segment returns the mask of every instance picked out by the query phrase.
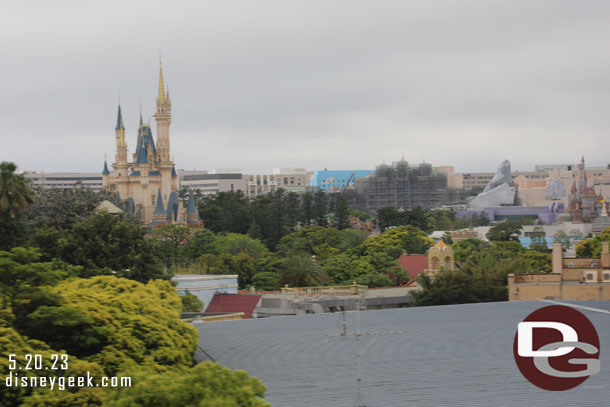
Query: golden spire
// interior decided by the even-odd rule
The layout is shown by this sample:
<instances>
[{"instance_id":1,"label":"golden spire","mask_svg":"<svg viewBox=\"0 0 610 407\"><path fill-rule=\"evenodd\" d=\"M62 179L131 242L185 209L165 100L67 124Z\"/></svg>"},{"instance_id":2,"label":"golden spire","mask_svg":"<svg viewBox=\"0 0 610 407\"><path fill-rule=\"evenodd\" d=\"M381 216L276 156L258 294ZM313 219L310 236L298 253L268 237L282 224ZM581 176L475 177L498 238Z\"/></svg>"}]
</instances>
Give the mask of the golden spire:
<instances>
[{"instance_id":1,"label":"golden spire","mask_svg":"<svg viewBox=\"0 0 610 407\"><path fill-rule=\"evenodd\" d=\"M165 103L165 89L163 77L162 63L161 56L160 57L160 67L159 82L158 93L157 104L160 105Z\"/></svg>"}]
</instances>

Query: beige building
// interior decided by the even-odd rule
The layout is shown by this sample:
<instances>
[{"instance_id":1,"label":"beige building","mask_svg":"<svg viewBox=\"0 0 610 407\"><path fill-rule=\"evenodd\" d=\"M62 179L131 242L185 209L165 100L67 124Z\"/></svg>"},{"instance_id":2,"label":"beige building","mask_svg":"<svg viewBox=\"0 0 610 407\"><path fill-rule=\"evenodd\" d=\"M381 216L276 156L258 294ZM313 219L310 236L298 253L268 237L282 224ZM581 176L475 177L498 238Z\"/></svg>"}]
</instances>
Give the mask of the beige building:
<instances>
[{"instance_id":1,"label":"beige building","mask_svg":"<svg viewBox=\"0 0 610 407\"><path fill-rule=\"evenodd\" d=\"M459 230L451 231L451 237L454 242L457 242L462 240L471 239L478 239L478 232L471 226L467 229L463 229Z\"/></svg>"},{"instance_id":2,"label":"beige building","mask_svg":"<svg viewBox=\"0 0 610 407\"><path fill-rule=\"evenodd\" d=\"M435 169L438 173L445 174L447 178L447 187L450 189L458 189L460 190L464 188L464 179L463 174L455 174L453 166L445 165L435 167Z\"/></svg>"},{"instance_id":3,"label":"beige building","mask_svg":"<svg viewBox=\"0 0 610 407\"><path fill-rule=\"evenodd\" d=\"M303 168L279 168L273 170L273 174L263 175L246 175L247 190L247 194L251 199L266 193L273 192L280 188L284 189L288 192L294 192L301 193L306 192L309 179L312 173Z\"/></svg>"},{"instance_id":4,"label":"beige building","mask_svg":"<svg viewBox=\"0 0 610 407\"><path fill-rule=\"evenodd\" d=\"M510 301L546 299L569 300L610 300L610 255L608 242L603 242L601 258L595 259L562 258L562 243L553 243L552 266L553 272L548 274L508 274L508 292Z\"/></svg>"}]
</instances>

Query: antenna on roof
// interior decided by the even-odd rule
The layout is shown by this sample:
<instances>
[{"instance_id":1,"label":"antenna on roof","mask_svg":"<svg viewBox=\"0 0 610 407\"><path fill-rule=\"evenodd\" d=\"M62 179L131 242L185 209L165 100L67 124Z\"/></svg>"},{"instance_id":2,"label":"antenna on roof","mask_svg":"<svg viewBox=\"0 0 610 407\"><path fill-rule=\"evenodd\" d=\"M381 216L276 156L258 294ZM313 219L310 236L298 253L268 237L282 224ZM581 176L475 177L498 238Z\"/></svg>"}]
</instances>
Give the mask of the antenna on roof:
<instances>
[{"instance_id":1,"label":"antenna on roof","mask_svg":"<svg viewBox=\"0 0 610 407\"><path fill-rule=\"evenodd\" d=\"M362 356L360 352L360 303L359 299L356 299L356 341L357 373L356 396L356 400L353 407L367 407L365 403L363 393L360 385L362 381L361 372L361 358Z\"/></svg>"},{"instance_id":2,"label":"antenna on roof","mask_svg":"<svg viewBox=\"0 0 610 407\"><path fill-rule=\"evenodd\" d=\"M386 331L360 332L360 301L365 298L366 294L362 293L357 297L355 302L356 314L356 333L347 333L346 311L344 310L340 319L341 327L338 326L336 332L326 336L331 337L344 338L348 339L355 335L356 339L357 375L356 392L356 400L353 407L367 407L364 400L364 393L361 387L362 379L361 360L368 348L374 341L369 342L367 346L361 351L360 346L360 336L381 335L405 334L405 331ZM355 282L354 286L358 287Z\"/></svg>"}]
</instances>

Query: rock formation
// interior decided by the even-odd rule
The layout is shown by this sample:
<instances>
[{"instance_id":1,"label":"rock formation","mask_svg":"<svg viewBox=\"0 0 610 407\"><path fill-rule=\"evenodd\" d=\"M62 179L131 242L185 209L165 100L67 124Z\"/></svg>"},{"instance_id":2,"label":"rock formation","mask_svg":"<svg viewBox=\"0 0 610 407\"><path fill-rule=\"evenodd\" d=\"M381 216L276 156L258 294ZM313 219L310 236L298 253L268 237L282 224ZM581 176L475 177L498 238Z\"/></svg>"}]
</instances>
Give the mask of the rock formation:
<instances>
[{"instance_id":1,"label":"rock formation","mask_svg":"<svg viewBox=\"0 0 610 407\"><path fill-rule=\"evenodd\" d=\"M507 205L513 205L515 200L515 189L511 174L510 162L508 160L504 160L499 166L495 175L490 182L485 188L483 192L478 195L469 203L469 206L474 209L482 209L488 207Z\"/></svg>"},{"instance_id":2,"label":"rock formation","mask_svg":"<svg viewBox=\"0 0 610 407\"><path fill-rule=\"evenodd\" d=\"M567 191L563 182L559 179L554 179L549 182L545 191L545 200L562 200L566 199L567 195Z\"/></svg>"}]
</instances>

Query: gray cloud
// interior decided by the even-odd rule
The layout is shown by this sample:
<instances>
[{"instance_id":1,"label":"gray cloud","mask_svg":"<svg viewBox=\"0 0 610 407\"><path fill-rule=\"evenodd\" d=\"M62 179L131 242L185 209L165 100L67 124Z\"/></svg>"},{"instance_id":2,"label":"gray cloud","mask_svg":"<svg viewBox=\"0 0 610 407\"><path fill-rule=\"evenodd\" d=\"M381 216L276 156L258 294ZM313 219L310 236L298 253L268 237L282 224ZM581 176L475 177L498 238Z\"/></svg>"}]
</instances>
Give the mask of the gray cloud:
<instances>
[{"instance_id":1,"label":"gray cloud","mask_svg":"<svg viewBox=\"0 0 610 407\"><path fill-rule=\"evenodd\" d=\"M511 159L514 168L528 170L536 163L575 162L582 152L590 164L607 164L610 93L610 55L608 50L610 3L602 0L582 2L553 0L539 1L342 1L336 0L297 2L264 0L256 1L96 2L5 2L0 7L0 48L2 52L0 116L5 126L2 136L2 159L14 160L22 168L39 170L100 171L104 153L114 158L114 126L117 94L120 90L130 149L134 146L140 97L146 118L153 113L158 71L158 54L161 49L173 103L172 151L179 168L235 167L263 173L275 167L336 168L372 168L383 159L392 162L404 154L409 161L454 165L459 171L491 171L504 158Z\"/></svg>"}]
</instances>

